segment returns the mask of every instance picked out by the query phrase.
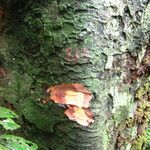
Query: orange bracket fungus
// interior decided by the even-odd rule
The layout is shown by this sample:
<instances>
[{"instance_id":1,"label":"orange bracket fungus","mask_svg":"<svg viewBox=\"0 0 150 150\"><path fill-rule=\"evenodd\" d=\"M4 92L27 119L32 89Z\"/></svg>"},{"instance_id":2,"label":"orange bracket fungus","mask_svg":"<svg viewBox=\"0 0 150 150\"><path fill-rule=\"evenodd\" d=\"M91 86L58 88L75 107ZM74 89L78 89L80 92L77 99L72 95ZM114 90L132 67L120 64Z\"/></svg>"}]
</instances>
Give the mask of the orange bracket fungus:
<instances>
[{"instance_id":1,"label":"orange bracket fungus","mask_svg":"<svg viewBox=\"0 0 150 150\"><path fill-rule=\"evenodd\" d=\"M56 103L71 105L74 105L80 107L88 108L89 106L89 102L92 98L92 96L91 92L86 89L83 85L75 83L76 84L65 84L57 85L53 87L51 87L46 91L51 93L50 100L54 101Z\"/></svg>"},{"instance_id":2,"label":"orange bracket fungus","mask_svg":"<svg viewBox=\"0 0 150 150\"><path fill-rule=\"evenodd\" d=\"M70 120L73 120L80 124L84 126L88 126L90 124L88 123L92 123L94 122L93 117L93 115L88 109L76 107L77 106L70 106L64 113L67 115Z\"/></svg>"},{"instance_id":3,"label":"orange bracket fungus","mask_svg":"<svg viewBox=\"0 0 150 150\"><path fill-rule=\"evenodd\" d=\"M68 109L64 112L68 117L71 120L73 120L84 126L90 125L89 124L94 122L93 118L93 114L87 109L89 106L89 102L91 101L92 97L92 93L85 87L81 84L75 83L73 84L64 84L56 85L47 89L47 93L48 91L50 94L50 100L53 101L58 104L66 104L68 107Z\"/></svg>"}]
</instances>

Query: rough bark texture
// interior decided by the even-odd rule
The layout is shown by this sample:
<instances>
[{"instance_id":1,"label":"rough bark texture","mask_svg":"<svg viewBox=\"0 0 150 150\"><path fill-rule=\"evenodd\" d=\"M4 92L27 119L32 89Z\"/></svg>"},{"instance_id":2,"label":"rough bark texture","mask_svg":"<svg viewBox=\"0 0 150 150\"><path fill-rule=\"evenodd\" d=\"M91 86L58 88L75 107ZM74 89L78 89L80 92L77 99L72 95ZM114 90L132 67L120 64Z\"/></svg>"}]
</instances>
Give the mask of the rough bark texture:
<instances>
[{"instance_id":1,"label":"rough bark texture","mask_svg":"<svg viewBox=\"0 0 150 150\"><path fill-rule=\"evenodd\" d=\"M136 90L142 84L148 83L148 78L146 75L147 68L141 73L137 73L146 53L146 47L149 38L150 16L150 5L148 1L143 0L59 0L15 1L4 1L0 0L4 13L1 17L0 24L0 52L1 78L0 83L1 99L3 99L3 104L12 104L14 109L16 109L22 117L30 132L35 141L42 145L46 145L53 150L115 150L120 149L125 150L133 149L137 150L138 148L132 146L131 139L135 139L137 135L137 127L136 123L128 129L125 122L129 117L134 118L136 107L135 96ZM63 113L64 109L51 102L45 105L41 103L42 99L46 98L46 87L61 83L81 83L87 86L93 92L93 97L90 108L94 112L95 122L91 125L87 127L83 127L67 119ZM47 149L43 147L40 150Z\"/></svg>"}]
</instances>

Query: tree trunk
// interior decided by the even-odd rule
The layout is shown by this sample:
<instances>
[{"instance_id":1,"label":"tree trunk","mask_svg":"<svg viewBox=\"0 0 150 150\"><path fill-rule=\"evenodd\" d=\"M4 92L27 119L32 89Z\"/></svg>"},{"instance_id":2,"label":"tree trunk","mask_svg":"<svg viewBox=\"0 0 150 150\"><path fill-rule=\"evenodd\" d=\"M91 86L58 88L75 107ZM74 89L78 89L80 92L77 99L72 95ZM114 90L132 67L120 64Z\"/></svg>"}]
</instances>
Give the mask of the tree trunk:
<instances>
[{"instance_id":1,"label":"tree trunk","mask_svg":"<svg viewBox=\"0 0 150 150\"><path fill-rule=\"evenodd\" d=\"M142 99L139 95L141 89L149 91L149 77L147 76L149 67L150 48L146 46L149 40L150 12L150 4L145 0L59 0L17 1L4 1L0 0L2 7L0 7L0 44L0 55L1 75L0 85L2 104L7 104L17 111L23 119L22 123L28 127L31 132L29 132L34 140L41 146L41 150L46 149L43 145L45 145L53 150L116 150L118 149L127 150L131 149L136 150L142 150L144 141L139 138L139 130L144 128L147 123L147 118L143 121L137 114L138 109ZM62 83L79 83L85 85L93 94L93 98L90 105L90 109L94 114L94 123L86 127L80 125L68 119L64 114L64 108L57 105L52 102L45 104L40 102L47 97L46 90L49 86L57 85ZM148 97L144 93L144 102L148 102ZM140 134L143 135L143 129Z\"/></svg>"}]
</instances>

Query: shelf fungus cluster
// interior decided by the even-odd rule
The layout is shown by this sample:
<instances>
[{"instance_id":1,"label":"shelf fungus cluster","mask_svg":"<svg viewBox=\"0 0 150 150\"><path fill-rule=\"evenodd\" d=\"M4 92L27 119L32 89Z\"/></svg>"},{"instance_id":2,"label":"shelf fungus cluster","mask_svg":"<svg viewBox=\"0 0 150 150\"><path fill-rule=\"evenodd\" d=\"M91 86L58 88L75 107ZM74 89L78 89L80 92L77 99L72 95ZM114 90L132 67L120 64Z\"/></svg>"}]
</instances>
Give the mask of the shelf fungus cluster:
<instances>
[{"instance_id":1,"label":"shelf fungus cluster","mask_svg":"<svg viewBox=\"0 0 150 150\"><path fill-rule=\"evenodd\" d=\"M63 104L67 106L67 108L64 113L68 116L69 119L75 121L81 125L86 126L90 125L89 124L94 122L93 117L93 116L92 112L88 109L90 101L91 101L92 97L92 93L85 87L81 84L76 83L72 84L64 84L56 85L47 89L47 92L50 93L50 100L54 102L55 103L59 104Z\"/></svg>"}]
</instances>

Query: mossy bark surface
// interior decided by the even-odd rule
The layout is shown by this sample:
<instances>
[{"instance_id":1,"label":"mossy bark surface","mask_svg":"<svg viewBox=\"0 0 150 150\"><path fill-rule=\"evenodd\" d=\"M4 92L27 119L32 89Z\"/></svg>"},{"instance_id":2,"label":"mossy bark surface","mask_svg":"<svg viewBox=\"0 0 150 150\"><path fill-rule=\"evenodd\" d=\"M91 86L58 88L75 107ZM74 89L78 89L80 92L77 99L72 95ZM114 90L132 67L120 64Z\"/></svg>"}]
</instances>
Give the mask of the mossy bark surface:
<instances>
[{"instance_id":1,"label":"mossy bark surface","mask_svg":"<svg viewBox=\"0 0 150 150\"><path fill-rule=\"evenodd\" d=\"M129 1L123 0L60 0L17 1L4 1L0 0L1 8L4 13L0 17L0 63L1 67L0 92L1 105L11 105L20 115L23 119L22 123L27 126L28 130L27 134L31 135L34 140L41 145L41 150L46 149L46 146L54 150L102 150L131 149L132 143L124 140L118 141L119 133L118 126L130 117L134 118L135 109L136 109L135 95L136 89L140 86L141 82L147 83L149 80L146 69L138 79L137 74L138 68L146 54L146 47L149 39L150 15L150 5L148 1L132 0ZM90 109L94 114L94 123L85 128L72 121L68 120L64 113L64 108L57 105L52 102L45 104L41 103L41 100L46 98L46 88L60 83L79 83L85 85L93 94L93 98L90 105ZM136 137L136 125L134 127L126 130L124 134L131 139Z\"/></svg>"}]
</instances>

